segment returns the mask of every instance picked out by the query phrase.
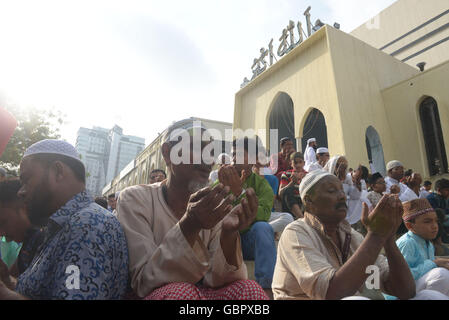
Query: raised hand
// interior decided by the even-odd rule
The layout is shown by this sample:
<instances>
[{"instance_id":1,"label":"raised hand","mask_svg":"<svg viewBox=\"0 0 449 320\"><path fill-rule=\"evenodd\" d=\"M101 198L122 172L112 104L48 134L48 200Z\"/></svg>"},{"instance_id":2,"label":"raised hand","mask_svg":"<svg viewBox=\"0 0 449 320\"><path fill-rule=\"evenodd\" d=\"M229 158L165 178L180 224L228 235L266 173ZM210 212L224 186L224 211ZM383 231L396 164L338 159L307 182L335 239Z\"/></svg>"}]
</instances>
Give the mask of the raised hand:
<instances>
[{"instance_id":1,"label":"raised hand","mask_svg":"<svg viewBox=\"0 0 449 320\"><path fill-rule=\"evenodd\" d=\"M374 209L369 214L368 206L364 202L362 212L361 221L368 231L378 235L385 241L394 236L402 221L403 209L402 204L396 195L384 195Z\"/></svg>"},{"instance_id":2,"label":"raised hand","mask_svg":"<svg viewBox=\"0 0 449 320\"><path fill-rule=\"evenodd\" d=\"M236 206L223 220L222 229L224 233L231 233L237 231L242 231L248 228L254 221L256 217L258 208L258 199L253 188L248 188L250 189L246 189L246 199L244 198L239 205Z\"/></svg>"},{"instance_id":3,"label":"raised hand","mask_svg":"<svg viewBox=\"0 0 449 320\"><path fill-rule=\"evenodd\" d=\"M212 189L209 187L198 191L190 197L185 215L186 219L193 221L197 228L209 230L216 226L232 209L232 203L236 198L230 193L230 187L219 184Z\"/></svg>"},{"instance_id":4,"label":"raised hand","mask_svg":"<svg viewBox=\"0 0 449 320\"><path fill-rule=\"evenodd\" d=\"M232 193L237 197L240 195L243 190L242 186L245 181L252 172L246 172L244 169L240 176L236 170L232 165L228 165L220 168L218 172L219 181L225 186L229 186Z\"/></svg>"},{"instance_id":5,"label":"raised hand","mask_svg":"<svg viewBox=\"0 0 449 320\"><path fill-rule=\"evenodd\" d=\"M393 185L392 187L391 185L390 192L392 194L399 194L400 192L400 187L397 185Z\"/></svg>"}]
</instances>

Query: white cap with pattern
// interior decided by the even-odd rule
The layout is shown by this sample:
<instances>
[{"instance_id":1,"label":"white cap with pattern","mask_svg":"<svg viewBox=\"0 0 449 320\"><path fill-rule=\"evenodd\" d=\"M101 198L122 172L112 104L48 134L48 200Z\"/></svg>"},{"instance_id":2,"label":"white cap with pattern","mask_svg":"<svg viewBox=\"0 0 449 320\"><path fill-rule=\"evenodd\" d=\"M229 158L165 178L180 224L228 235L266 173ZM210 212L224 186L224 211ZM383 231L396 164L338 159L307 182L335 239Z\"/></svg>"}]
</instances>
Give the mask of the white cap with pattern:
<instances>
[{"instance_id":1,"label":"white cap with pattern","mask_svg":"<svg viewBox=\"0 0 449 320\"><path fill-rule=\"evenodd\" d=\"M322 170L314 170L306 175L302 180L299 189L301 199L304 201L305 196L310 189L317 183L324 178L328 176L333 176L332 174L326 171Z\"/></svg>"},{"instance_id":2,"label":"white cap with pattern","mask_svg":"<svg viewBox=\"0 0 449 320\"><path fill-rule=\"evenodd\" d=\"M33 155L38 154L57 154L72 158L77 160L82 163L80 159L79 155L75 148L69 143L61 140L51 139L46 139L38 142L30 146L25 152L23 158Z\"/></svg>"},{"instance_id":3,"label":"white cap with pattern","mask_svg":"<svg viewBox=\"0 0 449 320\"><path fill-rule=\"evenodd\" d=\"M307 145L308 145L312 142L316 142L316 138L312 138L307 141Z\"/></svg>"}]
</instances>

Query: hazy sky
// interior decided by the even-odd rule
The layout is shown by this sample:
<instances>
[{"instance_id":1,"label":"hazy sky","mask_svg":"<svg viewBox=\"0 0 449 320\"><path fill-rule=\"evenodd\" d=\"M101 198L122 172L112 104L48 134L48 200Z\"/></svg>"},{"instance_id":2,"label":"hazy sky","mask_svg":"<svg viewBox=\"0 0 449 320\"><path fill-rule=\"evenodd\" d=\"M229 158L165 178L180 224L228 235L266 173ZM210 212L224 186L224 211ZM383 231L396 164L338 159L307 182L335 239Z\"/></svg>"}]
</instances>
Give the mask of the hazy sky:
<instances>
[{"instance_id":1,"label":"hazy sky","mask_svg":"<svg viewBox=\"0 0 449 320\"><path fill-rule=\"evenodd\" d=\"M266 47L273 37L276 50L283 30L290 20L305 22L303 13L307 6L312 5L312 23L318 18L331 25L336 21L340 23L343 31L349 32L392 4L395 0L253 0L129 1L102 0L52 1L0 0L0 92L6 99L6 103L61 110L66 116L66 123L62 130L62 138L74 144L78 128L97 126L110 128L115 124L121 126L126 134L144 137L147 145L172 122L193 116L229 122L233 122L234 98L244 77L250 78L252 60L258 56L261 47Z\"/></svg>"}]
</instances>

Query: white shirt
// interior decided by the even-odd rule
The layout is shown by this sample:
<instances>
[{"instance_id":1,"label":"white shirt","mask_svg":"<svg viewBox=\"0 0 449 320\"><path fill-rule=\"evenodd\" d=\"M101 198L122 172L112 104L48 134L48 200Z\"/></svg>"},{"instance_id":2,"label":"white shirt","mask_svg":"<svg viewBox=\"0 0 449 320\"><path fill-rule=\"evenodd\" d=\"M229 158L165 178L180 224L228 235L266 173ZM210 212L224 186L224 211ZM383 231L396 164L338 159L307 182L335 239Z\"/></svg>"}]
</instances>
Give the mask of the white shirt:
<instances>
[{"instance_id":1,"label":"white shirt","mask_svg":"<svg viewBox=\"0 0 449 320\"><path fill-rule=\"evenodd\" d=\"M361 191L354 185L352 179L352 174L348 173L344 182L343 181L343 186L345 193L347 197L347 204L348 206L346 219L348 223L352 225L356 223L360 220L362 211L362 202L364 202L364 198L362 196L363 191L366 191L366 184L364 180L361 180Z\"/></svg>"},{"instance_id":2,"label":"white shirt","mask_svg":"<svg viewBox=\"0 0 449 320\"><path fill-rule=\"evenodd\" d=\"M431 193L426 190L425 189L423 186L420 190L419 198L421 199L426 198L427 198L428 194L429 196L430 194Z\"/></svg>"},{"instance_id":3,"label":"white shirt","mask_svg":"<svg viewBox=\"0 0 449 320\"><path fill-rule=\"evenodd\" d=\"M305 154L305 165L306 167L313 163L317 162L316 157L315 149L314 148L309 146L310 147L307 147Z\"/></svg>"},{"instance_id":4,"label":"white shirt","mask_svg":"<svg viewBox=\"0 0 449 320\"><path fill-rule=\"evenodd\" d=\"M385 178L386 186L386 193L388 194L391 192L390 189L393 185L397 185L400 187L400 191L399 195L401 195L406 191L408 187L402 183L401 183L395 179L392 178L388 176L388 177Z\"/></svg>"},{"instance_id":5,"label":"white shirt","mask_svg":"<svg viewBox=\"0 0 449 320\"><path fill-rule=\"evenodd\" d=\"M316 170L321 170L324 168L317 162L313 163L312 163L309 165L304 166L304 170L308 172L309 173Z\"/></svg>"},{"instance_id":6,"label":"white shirt","mask_svg":"<svg viewBox=\"0 0 449 320\"><path fill-rule=\"evenodd\" d=\"M406 187L406 189L399 197L400 201L402 202L406 202L411 201L417 199L418 199L418 195L411 189L408 187Z\"/></svg>"}]
</instances>

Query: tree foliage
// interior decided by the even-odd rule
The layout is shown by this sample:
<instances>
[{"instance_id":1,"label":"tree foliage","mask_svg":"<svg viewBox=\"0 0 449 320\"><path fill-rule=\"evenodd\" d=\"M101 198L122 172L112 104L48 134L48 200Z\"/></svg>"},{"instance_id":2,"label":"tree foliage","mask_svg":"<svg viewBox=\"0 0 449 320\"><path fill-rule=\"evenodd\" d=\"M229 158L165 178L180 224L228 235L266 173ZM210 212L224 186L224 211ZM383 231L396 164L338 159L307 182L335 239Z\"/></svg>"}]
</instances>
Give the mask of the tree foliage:
<instances>
[{"instance_id":1,"label":"tree foliage","mask_svg":"<svg viewBox=\"0 0 449 320\"><path fill-rule=\"evenodd\" d=\"M44 139L56 139L60 138L59 130L64 122L62 112L50 110L40 110L33 108L21 108L17 106L6 106L6 108L16 119L18 124L4 152L0 158L0 165L12 173L15 174L25 151L28 147L37 142Z\"/></svg>"}]
</instances>

